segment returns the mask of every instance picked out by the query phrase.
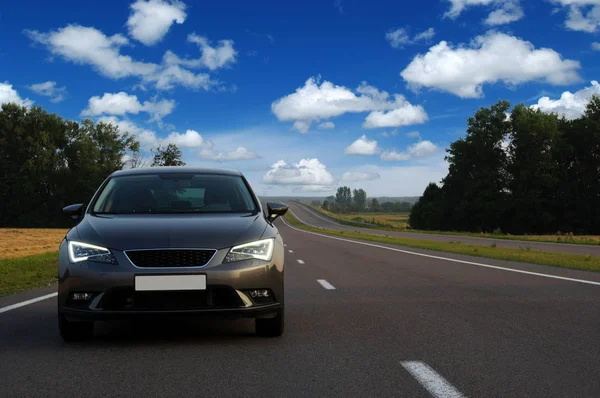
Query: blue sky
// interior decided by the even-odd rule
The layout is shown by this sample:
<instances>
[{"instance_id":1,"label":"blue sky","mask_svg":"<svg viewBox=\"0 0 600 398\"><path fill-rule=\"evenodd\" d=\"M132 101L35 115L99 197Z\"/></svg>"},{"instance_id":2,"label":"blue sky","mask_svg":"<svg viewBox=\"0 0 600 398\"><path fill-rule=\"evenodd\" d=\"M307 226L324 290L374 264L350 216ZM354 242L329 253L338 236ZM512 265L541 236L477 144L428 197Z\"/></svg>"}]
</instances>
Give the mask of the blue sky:
<instances>
[{"instance_id":1,"label":"blue sky","mask_svg":"<svg viewBox=\"0 0 600 398\"><path fill-rule=\"evenodd\" d=\"M111 122L137 136L145 149L175 141L182 149L187 164L241 169L260 195L329 195L341 184L365 188L371 196L397 196L420 195L429 181L438 181L448 172L443 153L449 143L464 135L466 119L480 106L489 106L501 98L576 118L592 94L600 94L596 81L600 66L600 0L423 0L418 2L352 0L287 2L215 2L154 0L120 1L20 1L0 6L0 102L35 104L69 119L89 118Z\"/></svg>"}]
</instances>

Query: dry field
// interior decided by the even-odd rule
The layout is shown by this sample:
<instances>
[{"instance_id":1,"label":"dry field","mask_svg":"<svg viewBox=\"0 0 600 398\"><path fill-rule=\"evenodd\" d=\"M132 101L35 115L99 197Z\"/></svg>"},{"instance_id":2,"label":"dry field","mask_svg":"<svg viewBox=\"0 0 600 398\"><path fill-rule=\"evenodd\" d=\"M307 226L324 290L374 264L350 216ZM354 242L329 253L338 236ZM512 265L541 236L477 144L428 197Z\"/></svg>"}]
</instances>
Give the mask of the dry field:
<instances>
[{"instance_id":1,"label":"dry field","mask_svg":"<svg viewBox=\"0 0 600 398\"><path fill-rule=\"evenodd\" d=\"M58 251L60 243L69 229L58 229L0 228L0 259L20 257L35 254Z\"/></svg>"}]
</instances>

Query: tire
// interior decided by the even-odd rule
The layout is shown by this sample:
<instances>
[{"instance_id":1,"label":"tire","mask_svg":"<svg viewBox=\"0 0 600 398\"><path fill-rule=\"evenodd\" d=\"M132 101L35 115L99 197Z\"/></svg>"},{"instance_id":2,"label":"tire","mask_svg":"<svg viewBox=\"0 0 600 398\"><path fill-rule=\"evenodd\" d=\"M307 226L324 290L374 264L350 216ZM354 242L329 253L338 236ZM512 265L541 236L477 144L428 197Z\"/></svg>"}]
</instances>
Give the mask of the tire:
<instances>
[{"instance_id":1,"label":"tire","mask_svg":"<svg viewBox=\"0 0 600 398\"><path fill-rule=\"evenodd\" d=\"M94 321L74 322L68 321L65 316L59 313L58 316L58 324L60 335L65 342L80 341L87 340L94 336L93 335Z\"/></svg>"},{"instance_id":2,"label":"tire","mask_svg":"<svg viewBox=\"0 0 600 398\"><path fill-rule=\"evenodd\" d=\"M275 317L266 319L260 318L255 319L255 327L257 335L265 337L277 337L282 335L284 330L284 313L282 309Z\"/></svg>"}]
</instances>

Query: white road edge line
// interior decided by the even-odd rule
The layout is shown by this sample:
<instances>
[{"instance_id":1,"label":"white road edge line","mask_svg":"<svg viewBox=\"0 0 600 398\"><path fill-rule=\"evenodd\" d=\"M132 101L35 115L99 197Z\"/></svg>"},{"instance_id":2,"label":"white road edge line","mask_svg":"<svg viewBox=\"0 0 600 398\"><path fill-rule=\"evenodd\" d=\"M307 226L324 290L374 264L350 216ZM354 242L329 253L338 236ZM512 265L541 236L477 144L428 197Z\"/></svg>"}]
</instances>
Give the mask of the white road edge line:
<instances>
[{"instance_id":1,"label":"white road edge line","mask_svg":"<svg viewBox=\"0 0 600 398\"><path fill-rule=\"evenodd\" d=\"M322 285L325 289L331 290L335 290L336 288L328 282L327 281L322 279L317 279L318 283Z\"/></svg>"},{"instance_id":2,"label":"white road edge line","mask_svg":"<svg viewBox=\"0 0 600 398\"><path fill-rule=\"evenodd\" d=\"M305 264L305 262L303 260L299 259L297 259L297 262L300 264Z\"/></svg>"},{"instance_id":3,"label":"white road edge line","mask_svg":"<svg viewBox=\"0 0 600 398\"><path fill-rule=\"evenodd\" d=\"M437 398L464 398L464 395L455 388L444 378L423 362L417 361L402 361L401 364L431 395Z\"/></svg>"},{"instance_id":4,"label":"white road edge line","mask_svg":"<svg viewBox=\"0 0 600 398\"><path fill-rule=\"evenodd\" d=\"M18 303L8 306L0 308L0 313L8 312L8 311L25 306L31 304L50 298L55 297L59 294L57 292L42 296L32 299Z\"/></svg>"},{"instance_id":5,"label":"white road edge line","mask_svg":"<svg viewBox=\"0 0 600 398\"><path fill-rule=\"evenodd\" d=\"M347 239L327 235L310 231L306 231L292 226L283 218L282 219L285 225L294 230L327 238L347 242L368 246L424 257L453 262L472 265L505 271L538 276L586 284L600 286L600 282L564 277L553 275L527 271L492 265L444 257L415 252L379 245ZM307 225L312 226L312 225L304 222L292 212L291 212L298 220Z\"/></svg>"}]
</instances>

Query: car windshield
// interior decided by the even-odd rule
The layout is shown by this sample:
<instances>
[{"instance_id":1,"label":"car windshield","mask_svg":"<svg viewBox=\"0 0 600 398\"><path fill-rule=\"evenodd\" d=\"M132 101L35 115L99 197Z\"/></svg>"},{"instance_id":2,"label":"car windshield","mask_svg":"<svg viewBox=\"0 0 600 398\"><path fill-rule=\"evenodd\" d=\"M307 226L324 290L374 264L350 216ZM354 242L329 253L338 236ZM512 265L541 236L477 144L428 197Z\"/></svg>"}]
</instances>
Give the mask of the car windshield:
<instances>
[{"instance_id":1,"label":"car windshield","mask_svg":"<svg viewBox=\"0 0 600 398\"><path fill-rule=\"evenodd\" d=\"M111 178L101 192L93 207L93 214L162 214L185 213L253 213L257 211L256 205L246 184L240 176L184 173L186 174L156 174L120 176Z\"/></svg>"}]
</instances>

